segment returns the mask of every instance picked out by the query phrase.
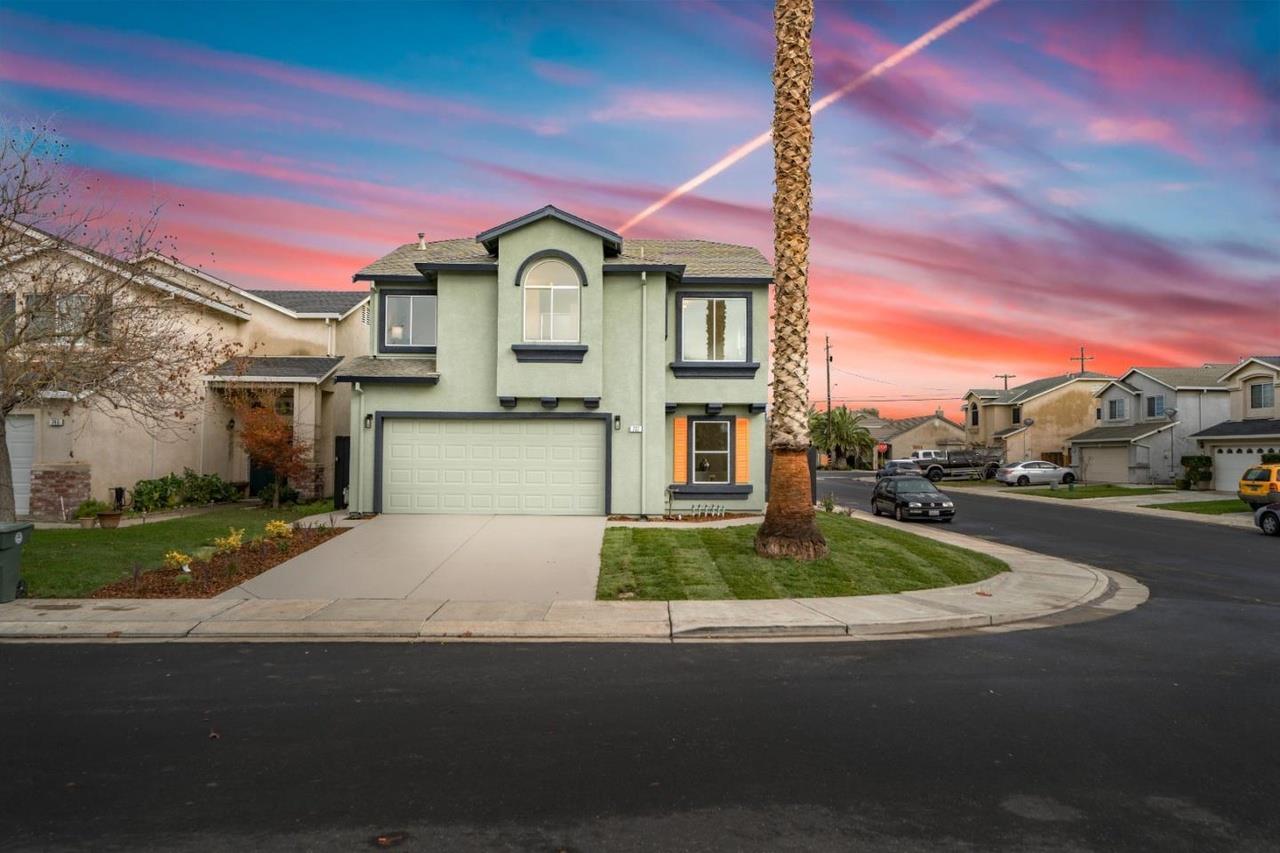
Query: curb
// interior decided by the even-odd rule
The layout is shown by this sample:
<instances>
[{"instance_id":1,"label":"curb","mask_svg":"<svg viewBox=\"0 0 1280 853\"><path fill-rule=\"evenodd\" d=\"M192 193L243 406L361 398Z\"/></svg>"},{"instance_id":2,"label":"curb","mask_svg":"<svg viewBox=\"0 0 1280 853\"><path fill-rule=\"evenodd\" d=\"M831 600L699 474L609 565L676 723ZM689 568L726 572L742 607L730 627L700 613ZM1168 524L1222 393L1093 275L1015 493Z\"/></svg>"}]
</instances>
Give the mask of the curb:
<instances>
[{"instance_id":1,"label":"curb","mask_svg":"<svg viewBox=\"0 0 1280 853\"><path fill-rule=\"evenodd\" d=\"M1007 563L1011 570L973 584L891 594L832 598L725 601L568 601L534 602L341 599L335 600L237 599L69 600L27 599L0 605L0 642L96 641L101 642L339 642L677 642L814 640L862 641L938 637L1033 629L1103 618L1132 610L1147 600L1148 589L1131 578L1069 561L934 528L922 527L914 531L923 537L989 554ZM896 523L856 511L848 514L870 523L894 527Z\"/></svg>"},{"instance_id":2,"label":"curb","mask_svg":"<svg viewBox=\"0 0 1280 853\"><path fill-rule=\"evenodd\" d=\"M1120 496L1080 499L1053 498L1012 492L1007 487L998 489L973 487L960 487L960 493L1004 499L1113 512L1179 521L1191 521L1221 527L1244 529L1253 529L1252 514L1224 515L1209 515L1139 506L1107 505L1106 501L1134 499ZM1158 500L1159 495L1149 495L1144 498ZM1176 500L1168 505L1177 505Z\"/></svg>"}]
</instances>

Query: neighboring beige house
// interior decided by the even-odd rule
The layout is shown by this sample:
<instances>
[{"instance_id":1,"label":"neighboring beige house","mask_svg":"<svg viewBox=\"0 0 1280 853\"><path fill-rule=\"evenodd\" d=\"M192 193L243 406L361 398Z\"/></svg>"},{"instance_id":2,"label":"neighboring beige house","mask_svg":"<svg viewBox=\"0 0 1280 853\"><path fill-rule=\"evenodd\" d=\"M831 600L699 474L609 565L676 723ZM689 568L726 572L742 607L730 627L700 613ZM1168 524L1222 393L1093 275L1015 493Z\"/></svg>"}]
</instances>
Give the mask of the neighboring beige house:
<instances>
[{"instance_id":1,"label":"neighboring beige house","mask_svg":"<svg viewBox=\"0 0 1280 853\"><path fill-rule=\"evenodd\" d=\"M879 442L889 445L882 458L889 459L907 458L915 450L938 450L959 449L965 446L967 439L965 428L945 417L943 410L939 408L933 414L890 420L882 435L876 436Z\"/></svg>"},{"instance_id":2,"label":"neighboring beige house","mask_svg":"<svg viewBox=\"0 0 1280 853\"><path fill-rule=\"evenodd\" d=\"M1213 458L1213 489L1234 492L1245 470L1260 463L1262 454L1280 452L1280 355L1249 357L1223 373L1219 380L1228 387L1230 419L1192 435L1203 453Z\"/></svg>"},{"instance_id":3,"label":"neighboring beige house","mask_svg":"<svg viewBox=\"0 0 1280 853\"><path fill-rule=\"evenodd\" d=\"M350 385L335 385L332 378L343 356L368 353L367 291L249 291L170 258L154 253L132 262L145 272L135 280L141 286L163 289L190 318L192 324L209 328L223 340L240 342L249 356L240 365L222 365L207 377L191 377L206 387L202 409L189 415L161 437L152 436L131 416L114 415L50 394L48 405L14 411L6 420L7 434L18 514L47 519L65 518L87 497L111 501L115 488L130 490L137 481L191 469L201 473L216 473L229 481L266 482L260 471L251 471L247 456L237 445L234 418L221 392L235 382L280 390L280 410L292 414L296 434L315 444L316 462L311 482L293 484L307 497L332 494L344 485L345 467L336 484L334 457L343 452L349 431ZM78 262L108 265L122 263L87 252L75 254Z\"/></svg>"},{"instance_id":4,"label":"neighboring beige house","mask_svg":"<svg viewBox=\"0 0 1280 853\"><path fill-rule=\"evenodd\" d=\"M1197 367L1135 367L1098 390L1095 426L1071 439L1077 477L1085 483L1173 483L1182 473L1181 457L1197 452L1192 435L1229 418L1229 387L1220 377L1234 365L1208 364Z\"/></svg>"},{"instance_id":5,"label":"neighboring beige house","mask_svg":"<svg viewBox=\"0 0 1280 853\"><path fill-rule=\"evenodd\" d=\"M1063 465L1071 465L1070 439L1096 424L1096 393L1114 378L1103 374L1084 372L1044 378L1006 389L971 389L963 396L966 443L972 446L1000 449L1005 461L1044 460Z\"/></svg>"}]
</instances>

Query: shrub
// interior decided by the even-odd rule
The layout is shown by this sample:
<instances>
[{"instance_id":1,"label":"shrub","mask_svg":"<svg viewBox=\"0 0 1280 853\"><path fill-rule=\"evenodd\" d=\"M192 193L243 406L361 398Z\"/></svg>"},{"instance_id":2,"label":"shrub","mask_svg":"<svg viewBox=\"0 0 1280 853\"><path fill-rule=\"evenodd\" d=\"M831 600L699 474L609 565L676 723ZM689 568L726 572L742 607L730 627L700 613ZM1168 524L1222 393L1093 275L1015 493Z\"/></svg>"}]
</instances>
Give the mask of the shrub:
<instances>
[{"instance_id":1,"label":"shrub","mask_svg":"<svg viewBox=\"0 0 1280 853\"><path fill-rule=\"evenodd\" d=\"M265 525L264 532L267 537L271 539L287 539L292 538L294 532L292 527L288 522L281 520L271 520Z\"/></svg>"},{"instance_id":2,"label":"shrub","mask_svg":"<svg viewBox=\"0 0 1280 853\"><path fill-rule=\"evenodd\" d=\"M282 485L274 482L260 490L258 496L265 506L283 506L297 503L300 496L298 491L286 484ZM279 493L279 501L275 501L277 489Z\"/></svg>"},{"instance_id":3,"label":"shrub","mask_svg":"<svg viewBox=\"0 0 1280 853\"><path fill-rule=\"evenodd\" d=\"M1260 461L1264 464L1280 464L1280 453L1263 453Z\"/></svg>"},{"instance_id":4,"label":"shrub","mask_svg":"<svg viewBox=\"0 0 1280 853\"><path fill-rule=\"evenodd\" d=\"M1212 479L1213 458L1205 455L1189 455L1181 458L1180 463L1184 466L1188 480L1192 483L1206 482Z\"/></svg>"},{"instance_id":5,"label":"shrub","mask_svg":"<svg viewBox=\"0 0 1280 853\"><path fill-rule=\"evenodd\" d=\"M188 555L176 550L165 553L163 564L165 568L177 570L181 570L190 565L192 558Z\"/></svg>"},{"instance_id":6,"label":"shrub","mask_svg":"<svg viewBox=\"0 0 1280 853\"><path fill-rule=\"evenodd\" d=\"M822 498L822 506L825 512L830 513L834 511L835 505L834 497L830 492Z\"/></svg>"},{"instance_id":7,"label":"shrub","mask_svg":"<svg viewBox=\"0 0 1280 853\"><path fill-rule=\"evenodd\" d=\"M233 552L237 550L242 546L243 542L244 529L238 529L231 526L227 535L222 537L214 537L213 542L216 553L221 554Z\"/></svg>"},{"instance_id":8,"label":"shrub","mask_svg":"<svg viewBox=\"0 0 1280 853\"><path fill-rule=\"evenodd\" d=\"M114 507L106 502L100 501L94 499L90 499L82 502L75 511L75 518L82 518L93 517L100 513L114 511Z\"/></svg>"},{"instance_id":9,"label":"shrub","mask_svg":"<svg viewBox=\"0 0 1280 853\"><path fill-rule=\"evenodd\" d=\"M181 475L171 473L157 479L141 480L136 483L133 490L132 504L134 509L145 513L186 504L205 504L232 500L238 496L238 490L215 474L199 474L186 467Z\"/></svg>"},{"instance_id":10,"label":"shrub","mask_svg":"<svg viewBox=\"0 0 1280 853\"><path fill-rule=\"evenodd\" d=\"M203 504L223 502L231 500L238 496L238 490L216 474L199 474L185 467L182 477L181 490L182 502L190 504Z\"/></svg>"}]
</instances>

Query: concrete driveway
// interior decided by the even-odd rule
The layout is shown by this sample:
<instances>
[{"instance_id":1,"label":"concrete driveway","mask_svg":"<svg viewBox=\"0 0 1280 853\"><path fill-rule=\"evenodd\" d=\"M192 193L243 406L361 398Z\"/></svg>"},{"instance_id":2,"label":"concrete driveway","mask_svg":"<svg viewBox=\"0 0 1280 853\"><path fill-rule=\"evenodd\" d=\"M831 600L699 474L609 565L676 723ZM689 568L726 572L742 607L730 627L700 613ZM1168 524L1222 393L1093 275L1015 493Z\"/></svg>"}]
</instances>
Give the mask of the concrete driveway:
<instances>
[{"instance_id":1,"label":"concrete driveway","mask_svg":"<svg viewBox=\"0 0 1280 853\"><path fill-rule=\"evenodd\" d=\"M360 524L335 539L294 558L225 593L229 597L304 599L336 598L541 601L594 599L605 517L545 516L384 515Z\"/></svg>"}]
</instances>

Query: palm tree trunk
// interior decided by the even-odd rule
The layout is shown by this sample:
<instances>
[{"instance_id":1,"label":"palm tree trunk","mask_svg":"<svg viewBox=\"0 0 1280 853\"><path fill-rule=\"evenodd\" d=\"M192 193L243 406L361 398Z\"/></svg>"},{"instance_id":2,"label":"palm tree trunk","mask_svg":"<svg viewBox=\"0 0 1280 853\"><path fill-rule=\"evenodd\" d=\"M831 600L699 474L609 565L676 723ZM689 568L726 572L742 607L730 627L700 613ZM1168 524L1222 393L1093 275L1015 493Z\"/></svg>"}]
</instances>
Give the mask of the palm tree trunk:
<instances>
[{"instance_id":1,"label":"palm tree trunk","mask_svg":"<svg viewBox=\"0 0 1280 853\"><path fill-rule=\"evenodd\" d=\"M811 40L814 16L814 0L775 0L776 53L774 70L775 108L773 130L775 169L775 191L773 205L775 244L773 406L770 443L773 454L769 499L765 520L756 536L755 549L760 556L814 559L828 554L828 546L817 527L810 485L807 451L810 444L808 421L808 316L807 283L811 189L812 122L811 111L813 68Z\"/></svg>"}]
</instances>

